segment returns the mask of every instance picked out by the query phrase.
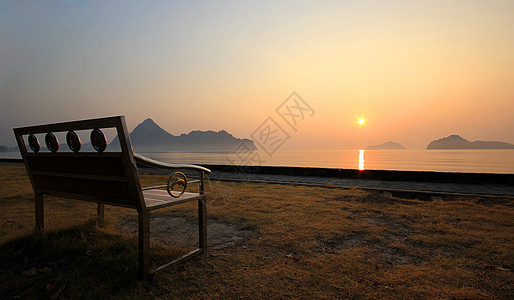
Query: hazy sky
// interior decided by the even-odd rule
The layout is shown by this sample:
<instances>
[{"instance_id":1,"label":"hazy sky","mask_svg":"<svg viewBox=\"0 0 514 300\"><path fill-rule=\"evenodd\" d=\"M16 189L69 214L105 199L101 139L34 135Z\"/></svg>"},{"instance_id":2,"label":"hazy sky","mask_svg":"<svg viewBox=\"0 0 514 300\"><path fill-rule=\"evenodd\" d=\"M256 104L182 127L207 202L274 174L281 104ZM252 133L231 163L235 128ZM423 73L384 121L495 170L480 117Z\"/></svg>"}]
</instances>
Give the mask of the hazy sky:
<instances>
[{"instance_id":1,"label":"hazy sky","mask_svg":"<svg viewBox=\"0 0 514 300\"><path fill-rule=\"evenodd\" d=\"M226 130L238 137L249 137L270 116L292 136L283 147L289 149L352 149L392 140L412 149L423 149L431 140L457 133L470 140L498 140L514 143L514 1L449 1L343 1L14 1L0 1L0 145L14 146L12 127L114 115L126 115L130 130L149 116L173 135L194 130ZM300 121L296 131L286 126L275 111L294 90L315 111ZM360 116L368 120L362 127L356 123Z\"/></svg>"}]
</instances>

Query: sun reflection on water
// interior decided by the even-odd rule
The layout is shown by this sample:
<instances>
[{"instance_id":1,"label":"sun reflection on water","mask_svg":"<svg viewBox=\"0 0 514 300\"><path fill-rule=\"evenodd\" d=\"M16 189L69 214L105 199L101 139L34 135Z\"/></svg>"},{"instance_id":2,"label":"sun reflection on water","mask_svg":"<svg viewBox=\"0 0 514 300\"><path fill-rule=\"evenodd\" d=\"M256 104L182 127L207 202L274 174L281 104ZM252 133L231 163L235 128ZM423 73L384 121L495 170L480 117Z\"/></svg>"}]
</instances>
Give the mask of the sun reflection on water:
<instances>
[{"instance_id":1,"label":"sun reflection on water","mask_svg":"<svg viewBox=\"0 0 514 300\"><path fill-rule=\"evenodd\" d=\"M364 154L365 150L359 150L358 168L358 170L364 170Z\"/></svg>"}]
</instances>

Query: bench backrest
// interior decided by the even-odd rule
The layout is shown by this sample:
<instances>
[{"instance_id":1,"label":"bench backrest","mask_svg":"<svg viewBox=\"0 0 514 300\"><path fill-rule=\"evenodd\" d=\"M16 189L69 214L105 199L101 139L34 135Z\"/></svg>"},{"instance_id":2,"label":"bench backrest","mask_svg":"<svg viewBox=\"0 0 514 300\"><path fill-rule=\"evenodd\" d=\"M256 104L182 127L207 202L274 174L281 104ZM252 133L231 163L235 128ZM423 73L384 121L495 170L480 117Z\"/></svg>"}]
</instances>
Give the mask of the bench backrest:
<instances>
[{"instance_id":1,"label":"bench backrest","mask_svg":"<svg viewBox=\"0 0 514 300\"><path fill-rule=\"evenodd\" d=\"M35 194L48 194L126 207L135 208L139 211L144 210L144 203L138 173L124 116L112 117L25 127L14 129L15 136ZM106 144L102 129L115 128L117 133L119 144L115 152L110 151L104 152ZM76 131L91 133L91 144L85 143L80 148L76 142ZM65 140L59 145L57 150L52 140L55 132L61 135L66 134ZM34 137L42 142L41 149L37 152L37 143L34 143ZM85 149L88 145L91 150ZM29 145L27 149L26 140Z\"/></svg>"}]
</instances>

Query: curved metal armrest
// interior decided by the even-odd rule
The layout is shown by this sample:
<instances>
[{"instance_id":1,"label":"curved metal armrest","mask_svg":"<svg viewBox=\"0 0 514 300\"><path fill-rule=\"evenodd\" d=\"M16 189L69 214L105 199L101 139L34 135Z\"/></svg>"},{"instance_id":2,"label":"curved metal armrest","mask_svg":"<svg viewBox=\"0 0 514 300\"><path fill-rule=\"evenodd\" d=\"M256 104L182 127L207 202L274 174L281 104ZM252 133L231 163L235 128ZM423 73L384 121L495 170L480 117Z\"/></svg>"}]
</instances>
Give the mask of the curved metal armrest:
<instances>
[{"instance_id":1,"label":"curved metal armrest","mask_svg":"<svg viewBox=\"0 0 514 300\"><path fill-rule=\"evenodd\" d=\"M146 166L157 168L174 170L175 169L185 169L198 171L208 173L212 172L208 169L200 166L195 165L183 164L172 164L166 163L151 159L136 153L134 153L134 157L137 163L139 163Z\"/></svg>"}]
</instances>

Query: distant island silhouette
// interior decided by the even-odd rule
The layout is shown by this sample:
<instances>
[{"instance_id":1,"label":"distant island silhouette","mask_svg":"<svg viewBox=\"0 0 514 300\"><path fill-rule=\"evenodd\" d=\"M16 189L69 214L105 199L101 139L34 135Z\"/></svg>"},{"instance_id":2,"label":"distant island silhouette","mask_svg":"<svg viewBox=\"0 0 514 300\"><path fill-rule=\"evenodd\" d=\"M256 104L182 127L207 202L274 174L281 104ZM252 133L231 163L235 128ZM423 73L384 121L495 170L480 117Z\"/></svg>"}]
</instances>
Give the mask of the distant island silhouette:
<instances>
[{"instance_id":1,"label":"distant island silhouette","mask_svg":"<svg viewBox=\"0 0 514 300\"><path fill-rule=\"evenodd\" d=\"M404 146L398 143L390 141L386 142L382 144L369 146L365 149L370 150L402 150L406 149Z\"/></svg>"},{"instance_id":2,"label":"distant island silhouette","mask_svg":"<svg viewBox=\"0 0 514 300\"><path fill-rule=\"evenodd\" d=\"M136 126L130 134L130 138L133 146L136 151L143 152L188 151L192 150L197 151L232 151L242 144L245 143L245 149L258 150L252 140L236 138L225 130L221 130L217 132L213 131L192 131L187 134L182 134L178 136L174 136L163 129L150 118L148 118ZM110 144L110 147L119 147L118 137L116 136Z\"/></svg>"},{"instance_id":3,"label":"distant island silhouette","mask_svg":"<svg viewBox=\"0 0 514 300\"><path fill-rule=\"evenodd\" d=\"M435 140L429 143L426 149L514 149L514 145L509 143L496 141L475 141L471 142L465 139L458 135L451 135L441 139Z\"/></svg>"}]
</instances>

